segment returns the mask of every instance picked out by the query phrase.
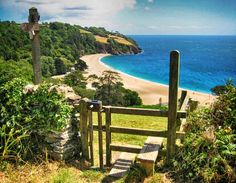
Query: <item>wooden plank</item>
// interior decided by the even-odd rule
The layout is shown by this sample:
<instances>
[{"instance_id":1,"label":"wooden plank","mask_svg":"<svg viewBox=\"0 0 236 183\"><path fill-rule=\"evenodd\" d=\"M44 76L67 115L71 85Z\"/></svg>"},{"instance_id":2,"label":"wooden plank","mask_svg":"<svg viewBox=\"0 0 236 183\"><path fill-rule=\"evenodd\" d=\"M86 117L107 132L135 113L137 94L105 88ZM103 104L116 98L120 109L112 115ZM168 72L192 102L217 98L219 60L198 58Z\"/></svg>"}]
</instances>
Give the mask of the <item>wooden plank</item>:
<instances>
[{"instance_id":1,"label":"wooden plank","mask_svg":"<svg viewBox=\"0 0 236 183\"><path fill-rule=\"evenodd\" d=\"M180 55L180 53L179 52L175 50L170 53L170 69L169 86L169 90L168 109L168 129L167 148L167 161L171 161L170 160L173 156L175 152L176 131L177 108L178 102L177 104L178 96L179 76Z\"/></svg>"},{"instance_id":2,"label":"wooden plank","mask_svg":"<svg viewBox=\"0 0 236 183\"><path fill-rule=\"evenodd\" d=\"M103 167L103 144L102 131L103 133L102 128L102 104L103 103L99 102L99 109L97 113L98 115L98 136L99 152L99 161L100 169L103 169L104 165Z\"/></svg>"},{"instance_id":3,"label":"wooden plank","mask_svg":"<svg viewBox=\"0 0 236 183\"><path fill-rule=\"evenodd\" d=\"M105 109L108 107L112 108L111 109L111 113L120 114L138 115L149 116L155 116L164 117L168 117L168 111L164 111L152 109L145 109L135 108L121 107L107 106L103 106L104 111L102 112L105 112ZM186 111L178 111L177 114L177 118L184 118L188 115L186 115Z\"/></svg>"},{"instance_id":4,"label":"wooden plank","mask_svg":"<svg viewBox=\"0 0 236 183\"><path fill-rule=\"evenodd\" d=\"M94 160L93 149L93 126L92 122L93 124L92 119L92 112L90 109L88 112L89 126L89 135L90 143L89 141L90 145L90 152L91 166L95 165L94 164Z\"/></svg>"},{"instance_id":5,"label":"wooden plank","mask_svg":"<svg viewBox=\"0 0 236 183\"><path fill-rule=\"evenodd\" d=\"M158 116L167 117L168 115L168 111L164 111L152 109L146 109L134 108L118 107L111 107L111 113L125 114L136 115L153 116Z\"/></svg>"},{"instance_id":6,"label":"wooden plank","mask_svg":"<svg viewBox=\"0 0 236 183\"><path fill-rule=\"evenodd\" d=\"M88 141L88 127L87 123L88 115L87 103L88 99L81 99L80 104L80 123L79 127L81 135L82 151L82 156L87 160L89 160L89 156Z\"/></svg>"},{"instance_id":7,"label":"wooden plank","mask_svg":"<svg viewBox=\"0 0 236 183\"><path fill-rule=\"evenodd\" d=\"M154 163L156 161L158 154L159 151L161 147L163 142L163 138L161 137L148 137L144 144L143 148L142 149L138 155L137 159L140 161L145 162L149 162Z\"/></svg>"},{"instance_id":8,"label":"wooden plank","mask_svg":"<svg viewBox=\"0 0 236 183\"><path fill-rule=\"evenodd\" d=\"M136 154L124 152L122 152L119 158L116 160L114 165L109 174L109 176L110 176L114 177L119 178L123 177L130 168L134 161L136 156Z\"/></svg>"},{"instance_id":9,"label":"wooden plank","mask_svg":"<svg viewBox=\"0 0 236 183\"><path fill-rule=\"evenodd\" d=\"M111 126L110 128L111 132L117 133L130 134L136 135L147 136L154 136L163 137L167 137L167 131L160 131L145 129L133 128L119 127L115 126Z\"/></svg>"},{"instance_id":10,"label":"wooden plank","mask_svg":"<svg viewBox=\"0 0 236 183\"><path fill-rule=\"evenodd\" d=\"M186 110L187 100L188 102L187 91L186 90L182 90L181 92L181 96L179 100L179 105L178 109L184 111Z\"/></svg>"},{"instance_id":11,"label":"wooden plank","mask_svg":"<svg viewBox=\"0 0 236 183\"><path fill-rule=\"evenodd\" d=\"M111 115L110 108L106 108L105 110L106 118L106 165L109 167L111 164L111 151L110 147L111 141L111 133L110 129L111 121Z\"/></svg>"},{"instance_id":12,"label":"wooden plank","mask_svg":"<svg viewBox=\"0 0 236 183\"><path fill-rule=\"evenodd\" d=\"M133 153L139 153L142 148L142 147L134 145L117 145L111 144L110 146L111 150L116 151L128 152Z\"/></svg>"},{"instance_id":13,"label":"wooden plank","mask_svg":"<svg viewBox=\"0 0 236 183\"><path fill-rule=\"evenodd\" d=\"M137 159L138 161L146 171L147 175L153 175L154 173L154 168L156 160L163 142L163 138L159 137L148 137L144 144L144 145L142 149L138 155Z\"/></svg>"}]
</instances>

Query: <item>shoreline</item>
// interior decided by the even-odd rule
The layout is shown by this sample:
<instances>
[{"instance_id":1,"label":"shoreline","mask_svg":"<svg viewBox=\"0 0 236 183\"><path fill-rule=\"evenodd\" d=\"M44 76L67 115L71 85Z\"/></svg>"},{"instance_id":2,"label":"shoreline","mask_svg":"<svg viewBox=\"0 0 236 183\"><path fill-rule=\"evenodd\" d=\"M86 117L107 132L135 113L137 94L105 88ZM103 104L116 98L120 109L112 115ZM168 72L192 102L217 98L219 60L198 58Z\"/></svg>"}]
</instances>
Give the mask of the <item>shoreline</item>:
<instances>
[{"instance_id":1,"label":"shoreline","mask_svg":"<svg viewBox=\"0 0 236 183\"><path fill-rule=\"evenodd\" d=\"M133 90L137 92L141 98L144 104L148 105L159 104L160 97L163 104L164 103L168 103L168 92L169 86L164 84L158 83L140 78L136 77L115 69L103 63L101 60L104 57L112 55L110 54L94 54L90 55L86 55L80 58L87 63L88 67L87 71L89 76L91 74L97 74L95 75L101 76L103 71L107 70L111 70L119 73L125 88ZM188 92L189 97L200 102L200 105L203 106L209 105L214 101L215 97L214 95L199 92L181 88L179 88L179 97L180 95L182 90L187 90Z\"/></svg>"}]
</instances>

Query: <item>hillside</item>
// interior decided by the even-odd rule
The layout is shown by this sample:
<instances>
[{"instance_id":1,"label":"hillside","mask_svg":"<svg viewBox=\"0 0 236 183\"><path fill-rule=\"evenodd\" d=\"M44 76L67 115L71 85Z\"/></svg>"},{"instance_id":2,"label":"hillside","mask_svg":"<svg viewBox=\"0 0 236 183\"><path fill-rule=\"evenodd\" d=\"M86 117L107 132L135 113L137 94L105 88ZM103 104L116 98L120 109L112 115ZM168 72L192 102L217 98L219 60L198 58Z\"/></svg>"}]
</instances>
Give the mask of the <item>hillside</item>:
<instances>
[{"instance_id":1,"label":"hillside","mask_svg":"<svg viewBox=\"0 0 236 183\"><path fill-rule=\"evenodd\" d=\"M101 53L120 54L138 54L141 50L138 46L135 41L117 32L113 33L108 31L103 28L91 27L82 27L78 25L72 25L65 23L53 22L51 23L44 23L40 25L41 58L43 77L49 77L56 74L62 74L75 64L79 62L80 57L87 54ZM23 74L25 78L32 78L31 57L31 45L28 33L21 30L20 25L14 22L6 21L2 22L0 20L0 75L1 73L0 83ZM60 67L63 65L63 69L56 67ZM8 68L13 71L8 71Z\"/></svg>"}]
</instances>

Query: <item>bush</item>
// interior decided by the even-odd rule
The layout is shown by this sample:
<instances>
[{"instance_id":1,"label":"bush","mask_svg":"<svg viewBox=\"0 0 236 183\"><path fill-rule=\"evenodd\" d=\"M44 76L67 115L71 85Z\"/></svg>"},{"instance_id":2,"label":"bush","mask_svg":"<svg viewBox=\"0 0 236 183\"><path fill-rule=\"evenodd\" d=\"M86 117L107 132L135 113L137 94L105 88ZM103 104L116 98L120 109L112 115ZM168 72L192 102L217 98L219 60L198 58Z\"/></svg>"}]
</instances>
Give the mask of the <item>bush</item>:
<instances>
[{"instance_id":1,"label":"bush","mask_svg":"<svg viewBox=\"0 0 236 183\"><path fill-rule=\"evenodd\" d=\"M72 66L72 65L67 59L63 58L56 58L55 61L56 74L61 75L59 74L64 74L68 71L69 71Z\"/></svg>"},{"instance_id":2,"label":"bush","mask_svg":"<svg viewBox=\"0 0 236 183\"><path fill-rule=\"evenodd\" d=\"M65 76L65 81L64 79L65 84L70 85L68 86L75 87L86 88L86 84L87 84L83 75L80 70L76 70L78 71L74 71L69 74Z\"/></svg>"},{"instance_id":3,"label":"bush","mask_svg":"<svg viewBox=\"0 0 236 183\"><path fill-rule=\"evenodd\" d=\"M10 61L1 61L0 59L0 85L4 83L8 82L15 78L23 78L28 81L32 81L33 77L33 72L32 65L28 63L29 62L23 60L18 62Z\"/></svg>"},{"instance_id":4,"label":"bush","mask_svg":"<svg viewBox=\"0 0 236 183\"><path fill-rule=\"evenodd\" d=\"M191 114L189 118L188 127L187 125L188 132L184 140L183 147L179 151L174 162L175 171L174 175L179 179L186 182L192 182L196 181L203 182L232 182L236 180L235 168L236 156L236 136L235 132L236 116L236 88L232 85L226 85L224 94L221 94L218 99L214 104L211 109L201 109Z\"/></svg>"},{"instance_id":5,"label":"bush","mask_svg":"<svg viewBox=\"0 0 236 183\"><path fill-rule=\"evenodd\" d=\"M100 100L101 100L104 105L124 106L138 105L142 104L142 100L141 99L136 92L126 89L123 87L123 83L120 83L121 79L118 73L113 71L104 71L101 77L97 77L91 76L94 77L97 81L98 82L93 82L92 86L96 88L95 99Z\"/></svg>"},{"instance_id":6,"label":"bush","mask_svg":"<svg viewBox=\"0 0 236 183\"><path fill-rule=\"evenodd\" d=\"M56 74L55 62L52 57L44 56L41 57L42 69L42 75L46 77L48 77L52 76Z\"/></svg>"},{"instance_id":7,"label":"bush","mask_svg":"<svg viewBox=\"0 0 236 183\"><path fill-rule=\"evenodd\" d=\"M76 70L78 70L83 71L87 69L88 67L86 63L87 62L85 62L82 60L80 58L74 66Z\"/></svg>"},{"instance_id":8,"label":"bush","mask_svg":"<svg viewBox=\"0 0 236 183\"><path fill-rule=\"evenodd\" d=\"M54 90L48 90L52 86L48 84L41 84L38 89L34 92L30 93L25 92L24 89L26 82L20 79L14 79L7 83L0 86L0 112L0 140L1 144L0 149L0 161L7 160L11 159L16 161L22 158L25 158L28 153L33 151L32 147L37 145L35 143L31 143L31 135L35 132L39 131L56 130L60 130L64 128L67 124L70 116L71 110L64 97L60 95Z\"/></svg>"}]
</instances>

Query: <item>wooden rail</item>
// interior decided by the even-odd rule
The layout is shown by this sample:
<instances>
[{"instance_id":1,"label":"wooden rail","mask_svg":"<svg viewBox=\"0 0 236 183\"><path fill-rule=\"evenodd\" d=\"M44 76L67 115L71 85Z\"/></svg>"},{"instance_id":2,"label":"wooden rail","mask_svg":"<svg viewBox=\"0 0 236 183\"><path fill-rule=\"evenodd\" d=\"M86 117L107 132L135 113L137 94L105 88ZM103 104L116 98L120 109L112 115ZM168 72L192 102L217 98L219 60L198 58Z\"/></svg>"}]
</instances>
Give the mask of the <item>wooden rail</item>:
<instances>
[{"instance_id":1,"label":"wooden rail","mask_svg":"<svg viewBox=\"0 0 236 183\"><path fill-rule=\"evenodd\" d=\"M137 135L142 136L146 136L167 137L167 131L158 131L147 129L130 128L118 127L114 126L110 126L110 132L116 133L129 134ZM184 137L185 133L185 132L180 131L176 131L176 138L182 139ZM93 125L93 129L94 131L98 131L98 125ZM106 125L102 125L102 131L105 132L106 132ZM141 133L142 132L144 133Z\"/></svg>"},{"instance_id":2,"label":"wooden rail","mask_svg":"<svg viewBox=\"0 0 236 183\"><path fill-rule=\"evenodd\" d=\"M118 114L124 114L135 115L150 116L167 117L168 117L168 111L165 111L153 109L145 109L135 108L121 107L107 106L103 106L103 113L108 107L110 109L111 113ZM186 111L177 111L177 118L186 118L187 115Z\"/></svg>"}]
</instances>

